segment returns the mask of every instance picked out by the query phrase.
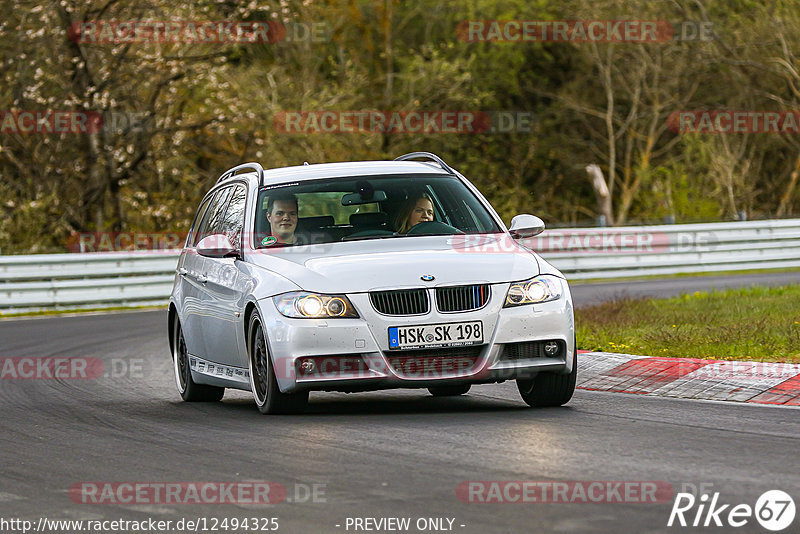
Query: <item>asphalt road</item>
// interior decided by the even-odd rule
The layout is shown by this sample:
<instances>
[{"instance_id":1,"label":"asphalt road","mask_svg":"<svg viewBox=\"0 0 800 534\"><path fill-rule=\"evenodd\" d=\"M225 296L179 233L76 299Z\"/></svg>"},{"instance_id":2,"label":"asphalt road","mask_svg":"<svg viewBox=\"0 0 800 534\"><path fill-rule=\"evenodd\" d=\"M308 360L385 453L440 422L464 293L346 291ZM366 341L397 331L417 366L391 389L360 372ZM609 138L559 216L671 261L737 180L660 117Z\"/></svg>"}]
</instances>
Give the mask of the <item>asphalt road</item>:
<instances>
[{"instance_id":1,"label":"asphalt road","mask_svg":"<svg viewBox=\"0 0 800 534\"><path fill-rule=\"evenodd\" d=\"M279 532L356 532L346 528L348 518L410 517L413 533L418 518L451 518L453 531L466 533L601 532L694 532L695 528L667 528L673 497L657 503L473 503L461 501L456 489L466 481L662 481L674 490L702 486L720 494L719 503L754 505L764 491L781 488L800 501L797 451L800 447L800 413L797 409L693 401L580 391L565 408L530 410L520 401L514 383L477 386L465 397L436 400L420 390L352 394L312 393L309 412L301 416L261 416L245 392L229 392L221 404L180 403L169 362L163 310L144 312L0 321L0 357L82 357L103 359L105 375L93 380L0 380L0 519L117 519L278 518ZM82 482L206 482L272 481L287 487L288 500L274 505L222 504L83 504L72 501L68 489ZM574 287L577 304L614 290L605 285ZM666 295L677 288L672 282L657 281L647 290ZM735 532L766 532L753 520ZM304 497L316 484L317 502ZM693 291L697 286L683 278L679 283Z\"/></svg>"}]
</instances>

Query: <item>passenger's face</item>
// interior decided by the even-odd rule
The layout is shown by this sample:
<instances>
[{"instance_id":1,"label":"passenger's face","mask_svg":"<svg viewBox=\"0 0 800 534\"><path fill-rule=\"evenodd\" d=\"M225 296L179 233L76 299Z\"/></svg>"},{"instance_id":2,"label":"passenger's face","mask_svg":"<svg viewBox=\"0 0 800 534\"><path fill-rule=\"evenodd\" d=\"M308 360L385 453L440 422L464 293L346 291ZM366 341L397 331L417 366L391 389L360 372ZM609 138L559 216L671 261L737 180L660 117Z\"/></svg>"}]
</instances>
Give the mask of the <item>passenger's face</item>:
<instances>
[{"instance_id":1,"label":"passenger's face","mask_svg":"<svg viewBox=\"0 0 800 534\"><path fill-rule=\"evenodd\" d=\"M422 198L417 201L409 219L409 227L412 227L421 222L426 222L433 221L434 212L433 210L433 206L430 200Z\"/></svg>"},{"instance_id":2,"label":"passenger's face","mask_svg":"<svg viewBox=\"0 0 800 534\"><path fill-rule=\"evenodd\" d=\"M273 203L272 212L267 214L267 218L270 224L272 234L281 241L288 237L292 237L296 228L298 219L298 214L296 205L290 201L277 200Z\"/></svg>"}]
</instances>

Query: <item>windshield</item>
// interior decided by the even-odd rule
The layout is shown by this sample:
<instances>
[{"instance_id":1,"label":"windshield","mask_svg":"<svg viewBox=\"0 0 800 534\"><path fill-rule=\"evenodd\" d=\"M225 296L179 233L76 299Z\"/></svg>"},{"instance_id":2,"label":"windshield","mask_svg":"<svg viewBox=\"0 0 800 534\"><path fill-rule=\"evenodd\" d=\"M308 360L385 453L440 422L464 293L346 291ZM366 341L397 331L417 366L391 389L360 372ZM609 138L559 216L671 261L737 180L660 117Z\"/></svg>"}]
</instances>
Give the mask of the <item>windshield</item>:
<instances>
[{"instance_id":1,"label":"windshield","mask_svg":"<svg viewBox=\"0 0 800 534\"><path fill-rule=\"evenodd\" d=\"M470 190L456 176L415 174L414 175L366 176L317 180L266 187L260 189L254 230L256 248L336 242L342 241L414 237L424 235L440 235L496 233L501 231L490 214Z\"/></svg>"}]
</instances>

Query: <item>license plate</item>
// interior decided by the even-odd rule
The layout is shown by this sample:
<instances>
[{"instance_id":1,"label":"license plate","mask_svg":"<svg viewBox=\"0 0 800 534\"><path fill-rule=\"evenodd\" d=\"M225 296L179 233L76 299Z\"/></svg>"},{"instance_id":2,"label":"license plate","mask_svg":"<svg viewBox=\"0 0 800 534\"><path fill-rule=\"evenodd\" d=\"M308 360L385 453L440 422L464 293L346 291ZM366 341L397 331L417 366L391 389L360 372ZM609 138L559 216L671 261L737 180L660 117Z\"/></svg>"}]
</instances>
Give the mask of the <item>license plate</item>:
<instances>
[{"instance_id":1,"label":"license plate","mask_svg":"<svg viewBox=\"0 0 800 534\"><path fill-rule=\"evenodd\" d=\"M483 343L483 330L481 321L470 321L472 322L433 324L429 325L389 327L388 332L390 349L409 349L464 346Z\"/></svg>"}]
</instances>

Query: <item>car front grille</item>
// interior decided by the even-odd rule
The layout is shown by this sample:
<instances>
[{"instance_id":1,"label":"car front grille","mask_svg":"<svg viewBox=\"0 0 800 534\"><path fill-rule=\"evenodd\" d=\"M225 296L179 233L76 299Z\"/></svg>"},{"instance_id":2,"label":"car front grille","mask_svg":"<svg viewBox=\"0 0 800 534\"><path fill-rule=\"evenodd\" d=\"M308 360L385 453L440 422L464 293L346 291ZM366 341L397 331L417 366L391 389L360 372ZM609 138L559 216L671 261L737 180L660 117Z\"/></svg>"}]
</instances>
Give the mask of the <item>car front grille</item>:
<instances>
[{"instance_id":1,"label":"car front grille","mask_svg":"<svg viewBox=\"0 0 800 534\"><path fill-rule=\"evenodd\" d=\"M565 349L563 341L557 340L558 351L552 356L546 354L544 350L544 346L553 341L535 341L512 343L506 344L503 349L500 360L517 360L543 358L556 357L562 357Z\"/></svg>"},{"instance_id":2,"label":"car front grille","mask_svg":"<svg viewBox=\"0 0 800 534\"><path fill-rule=\"evenodd\" d=\"M397 315L402 316L427 314L428 308L428 298L426 289L410 289L408 290L402 290L380 291L370 292L370 300L374 308L380 313L387 315Z\"/></svg>"},{"instance_id":3,"label":"car front grille","mask_svg":"<svg viewBox=\"0 0 800 534\"><path fill-rule=\"evenodd\" d=\"M486 284L471 285L452 287L444 287L436 288L436 297L437 307L440 312L448 313L468 311L480 309L488 302L490 294L490 286Z\"/></svg>"},{"instance_id":4,"label":"car front grille","mask_svg":"<svg viewBox=\"0 0 800 534\"><path fill-rule=\"evenodd\" d=\"M416 350L400 354L391 354L387 359L395 372L407 378L434 378L456 376L464 376L470 374L479 359L483 345L464 347Z\"/></svg>"}]
</instances>

